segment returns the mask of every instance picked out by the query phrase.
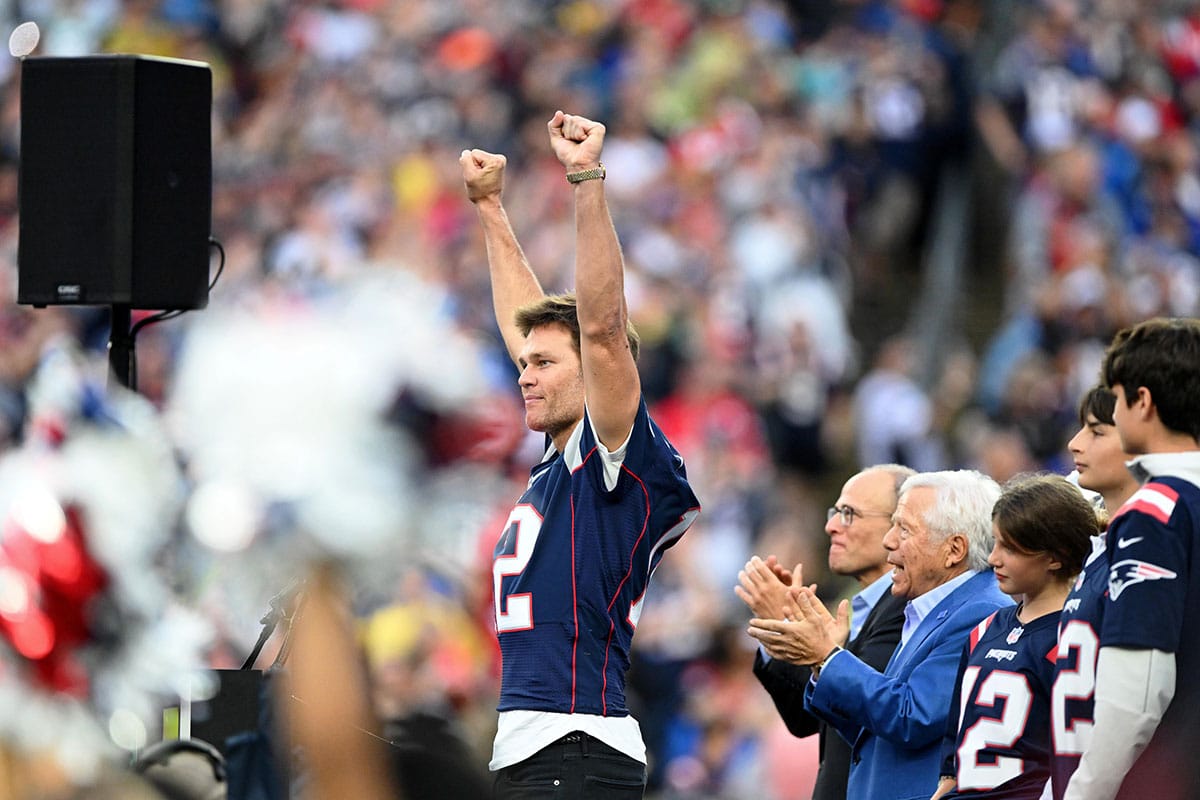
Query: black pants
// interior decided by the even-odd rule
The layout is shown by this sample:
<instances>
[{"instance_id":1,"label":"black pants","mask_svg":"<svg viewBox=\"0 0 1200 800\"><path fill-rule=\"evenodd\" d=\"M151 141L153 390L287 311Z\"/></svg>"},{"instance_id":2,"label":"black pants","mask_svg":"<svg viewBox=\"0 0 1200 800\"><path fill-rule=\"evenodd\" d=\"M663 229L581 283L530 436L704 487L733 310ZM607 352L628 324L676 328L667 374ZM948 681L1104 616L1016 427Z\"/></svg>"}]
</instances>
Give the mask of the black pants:
<instances>
[{"instance_id":1,"label":"black pants","mask_svg":"<svg viewBox=\"0 0 1200 800\"><path fill-rule=\"evenodd\" d=\"M644 765L583 732L574 732L549 745L525 760L499 770L495 776L493 796L495 800L521 800L552 797L556 800L637 800L643 797L646 775Z\"/></svg>"}]
</instances>

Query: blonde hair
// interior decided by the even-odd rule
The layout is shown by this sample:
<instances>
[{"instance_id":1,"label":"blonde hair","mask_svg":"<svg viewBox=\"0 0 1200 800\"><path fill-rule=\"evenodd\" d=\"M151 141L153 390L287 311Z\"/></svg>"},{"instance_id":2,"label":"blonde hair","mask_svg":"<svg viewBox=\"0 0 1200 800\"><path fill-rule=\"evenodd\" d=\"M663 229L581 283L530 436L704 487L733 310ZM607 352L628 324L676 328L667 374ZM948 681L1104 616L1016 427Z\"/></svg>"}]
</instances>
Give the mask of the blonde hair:
<instances>
[{"instance_id":1,"label":"blonde hair","mask_svg":"<svg viewBox=\"0 0 1200 800\"><path fill-rule=\"evenodd\" d=\"M581 336L578 318L576 297L573 292L547 295L518 309L515 315L515 321L522 335L527 336L534 328L555 324L563 325L571 332L572 340L576 353L580 353L580 342ZM632 356L636 361L639 354L640 338L632 323L626 320L626 334Z\"/></svg>"}]
</instances>

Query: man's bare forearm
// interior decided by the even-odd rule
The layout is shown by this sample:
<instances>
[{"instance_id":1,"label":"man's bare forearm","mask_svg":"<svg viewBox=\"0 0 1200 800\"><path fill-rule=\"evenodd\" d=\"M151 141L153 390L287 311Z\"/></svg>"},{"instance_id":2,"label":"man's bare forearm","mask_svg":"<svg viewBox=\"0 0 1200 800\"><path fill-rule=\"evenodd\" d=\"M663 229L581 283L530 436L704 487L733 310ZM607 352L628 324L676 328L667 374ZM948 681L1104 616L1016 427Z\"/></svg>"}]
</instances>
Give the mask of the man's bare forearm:
<instances>
[{"instance_id":1,"label":"man's bare forearm","mask_svg":"<svg viewBox=\"0 0 1200 800\"><path fill-rule=\"evenodd\" d=\"M592 180L574 186L577 239L576 268L576 288L581 335L587 339L624 346L626 313L624 293L624 266L622 252L605 198L603 180Z\"/></svg>"},{"instance_id":2,"label":"man's bare forearm","mask_svg":"<svg viewBox=\"0 0 1200 800\"><path fill-rule=\"evenodd\" d=\"M516 361L523 339L513 319L518 308L543 296L541 285L529 264L512 228L506 212L499 198L482 198L475 205L484 235L492 292L493 306L497 322L511 358Z\"/></svg>"}]
</instances>

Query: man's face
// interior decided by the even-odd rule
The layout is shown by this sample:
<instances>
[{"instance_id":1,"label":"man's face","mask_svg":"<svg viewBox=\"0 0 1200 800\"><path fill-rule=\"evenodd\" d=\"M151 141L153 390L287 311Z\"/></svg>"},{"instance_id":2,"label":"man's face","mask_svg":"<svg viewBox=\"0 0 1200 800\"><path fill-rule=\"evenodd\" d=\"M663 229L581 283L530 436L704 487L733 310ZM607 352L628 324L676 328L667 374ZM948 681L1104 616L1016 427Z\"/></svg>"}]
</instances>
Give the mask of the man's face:
<instances>
[{"instance_id":1,"label":"man's face","mask_svg":"<svg viewBox=\"0 0 1200 800\"><path fill-rule=\"evenodd\" d=\"M825 531L830 537L829 566L834 573L856 577L864 583L870 583L891 568L886 562L888 553L883 544L883 538L891 524L890 517L894 509L895 479L887 472L876 470L859 473L846 482L836 502L836 509L853 511L850 525L845 524L840 513L835 514L826 522Z\"/></svg>"},{"instance_id":2,"label":"man's face","mask_svg":"<svg viewBox=\"0 0 1200 800\"><path fill-rule=\"evenodd\" d=\"M553 324L540 326L531 330L521 351L519 384L524 402L526 424L531 430L548 434L556 440L559 434L570 430L582 419L584 408L584 389L580 358L573 345L571 333L564 325Z\"/></svg>"},{"instance_id":3,"label":"man's face","mask_svg":"<svg viewBox=\"0 0 1200 800\"><path fill-rule=\"evenodd\" d=\"M911 489L900 497L891 527L884 538L884 545L889 551L888 561L894 568L892 593L911 600L937 587L957 574L950 562L950 537L941 542L934 542L924 520L935 499L935 488L922 486Z\"/></svg>"},{"instance_id":4,"label":"man's face","mask_svg":"<svg viewBox=\"0 0 1200 800\"><path fill-rule=\"evenodd\" d=\"M1124 464L1130 457L1123 451L1117 427L1104 423L1089 412L1083 426L1068 443L1068 449L1072 455L1080 487L1103 494L1118 489L1133 480Z\"/></svg>"}]
</instances>

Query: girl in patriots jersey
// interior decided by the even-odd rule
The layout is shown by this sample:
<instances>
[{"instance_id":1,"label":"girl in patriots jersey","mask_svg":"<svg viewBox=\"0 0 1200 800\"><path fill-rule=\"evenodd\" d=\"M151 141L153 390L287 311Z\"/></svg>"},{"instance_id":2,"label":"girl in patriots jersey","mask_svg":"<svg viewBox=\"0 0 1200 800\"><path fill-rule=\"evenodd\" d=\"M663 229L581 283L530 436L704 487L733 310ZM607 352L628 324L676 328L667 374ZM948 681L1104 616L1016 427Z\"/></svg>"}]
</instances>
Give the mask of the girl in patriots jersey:
<instances>
[{"instance_id":1,"label":"girl in patriots jersey","mask_svg":"<svg viewBox=\"0 0 1200 800\"><path fill-rule=\"evenodd\" d=\"M941 780L933 798L991 798L1007 800L1038 800L1051 773L1050 702L1060 612L1099 526L1096 513L1075 486L1058 475L1018 477L1008 484L993 510L994 547L989 557L1000 588L1018 603L995 612L972 631L963 653L947 729Z\"/></svg>"}]
</instances>

